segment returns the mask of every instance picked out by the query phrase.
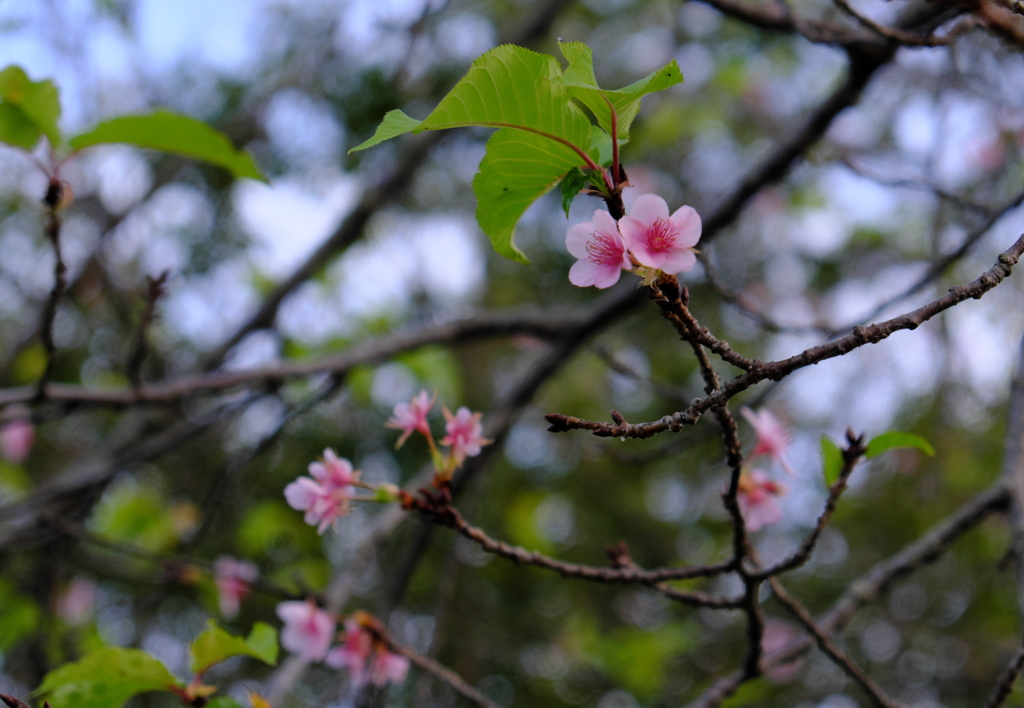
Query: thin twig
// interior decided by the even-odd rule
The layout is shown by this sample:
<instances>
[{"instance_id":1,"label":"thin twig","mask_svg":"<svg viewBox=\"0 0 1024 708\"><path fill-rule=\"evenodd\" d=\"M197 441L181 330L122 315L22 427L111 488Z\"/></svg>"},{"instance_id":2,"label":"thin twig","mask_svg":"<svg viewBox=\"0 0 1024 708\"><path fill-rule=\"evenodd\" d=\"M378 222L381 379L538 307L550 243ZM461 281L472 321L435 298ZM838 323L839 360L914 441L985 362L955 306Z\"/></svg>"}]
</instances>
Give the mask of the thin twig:
<instances>
[{"instance_id":1,"label":"thin twig","mask_svg":"<svg viewBox=\"0 0 1024 708\"><path fill-rule=\"evenodd\" d=\"M795 371L847 353L864 345L877 343L902 330L912 330L944 311L968 299L978 299L1009 276L1024 250L1024 236L1021 236L1012 246L999 256L997 264L969 284L952 287L947 295L912 311L877 324L854 327L850 334L827 343L811 348L786 359L769 362L758 362L755 368L727 383L713 394L696 400L685 410L668 415L657 421L635 424L622 424L587 420L559 414L546 414L550 432L562 432L579 429L588 430L600 437L620 437L645 438L667 431L678 432L683 426L692 425L707 411L724 403L741 392L766 379L779 380Z\"/></svg>"},{"instance_id":2,"label":"thin twig","mask_svg":"<svg viewBox=\"0 0 1024 708\"><path fill-rule=\"evenodd\" d=\"M137 390L142 386L141 370L147 354L147 331L153 319L157 302L164 293L169 271L165 271L156 278L147 277L147 292L146 303L137 328L135 345L128 363L128 379L133 389Z\"/></svg>"},{"instance_id":3,"label":"thin twig","mask_svg":"<svg viewBox=\"0 0 1024 708\"><path fill-rule=\"evenodd\" d=\"M464 697L484 708L499 708L492 702L480 691L471 685L455 672L429 657L419 653L409 647L396 643L385 635L386 640L393 651L409 659L414 665L448 685Z\"/></svg>"},{"instance_id":4,"label":"thin twig","mask_svg":"<svg viewBox=\"0 0 1024 708\"><path fill-rule=\"evenodd\" d=\"M44 370L35 387L34 399L40 401L45 400L47 385L53 374L57 351L53 334L53 328L59 303L66 286L66 267L63 261L60 238L62 224L59 212L64 193L63 183L59 179L51 178L43 201L46 206L46 221L45 232L52 246L55 260L52 289L44 311L40 332L46 355L46 362Z\"/></svg>"},{"instance_id":5,"label":"thin twig","mask_svg":"<svg viewBox=\"0 0 1024 708\"><path fill-rule=\"evenodd\" d=\"M986 708L1001 708L1009 695L1017 678L1024 669L1024 643L1016 651L1005 669L1000 676L995 687L986 704Z\"/></svg>"},{"instance_id":6,"label":"thin twig","mask_svg":"<svg viewBox=\"0 0 1024 708\"><path fill-rule=\"evenodd\" d=\"M902 708L902 704L887 696L881 688L867 677L859 667L832 639L826 630L819 626L806 608L794 597L789 593L777 578L771 578L769 582L772 588L774 596L807 631L813 635L817 644L823 653L828 657L869 695L875 703L883 708Z\"/></svg>"}]
</instances>

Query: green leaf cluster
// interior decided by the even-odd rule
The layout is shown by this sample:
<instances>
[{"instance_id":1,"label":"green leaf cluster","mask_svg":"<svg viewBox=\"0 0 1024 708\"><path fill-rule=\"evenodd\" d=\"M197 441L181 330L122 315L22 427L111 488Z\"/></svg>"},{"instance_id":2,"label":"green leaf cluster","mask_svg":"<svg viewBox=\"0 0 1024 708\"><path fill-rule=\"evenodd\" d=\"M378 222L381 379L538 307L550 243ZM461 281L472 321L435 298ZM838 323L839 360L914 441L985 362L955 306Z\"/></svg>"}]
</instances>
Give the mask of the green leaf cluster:
<instances>
[{"instance_id":1,"label":"green leaf cluster","mask_svg":"<svg viewBox=\"0 0 1024 708\"><path fill-rule=\"evenodd\" d=\"M498 128L489 141L473 185L477 202L476 219L498 253L518 262L529 262L514 242L514 228L528 207L570 173L573 177L568 187L563 186L563 206L567 206L586 184L578 174L584 167L593 174L610 160L610 150L600 150L614 135L620 143L625 142L644 96L682 82L682 75L675 60L639 81L617 90L600 89L595 78L591 50L583 43L559 43L569 66L563 70L555 57L511 45L499 46L476 59L467 73L424 120L417 120L396 109L386 114L373 136L349 152L364 150L401 134L473 126Z\"/></svg>"}]
</instances>

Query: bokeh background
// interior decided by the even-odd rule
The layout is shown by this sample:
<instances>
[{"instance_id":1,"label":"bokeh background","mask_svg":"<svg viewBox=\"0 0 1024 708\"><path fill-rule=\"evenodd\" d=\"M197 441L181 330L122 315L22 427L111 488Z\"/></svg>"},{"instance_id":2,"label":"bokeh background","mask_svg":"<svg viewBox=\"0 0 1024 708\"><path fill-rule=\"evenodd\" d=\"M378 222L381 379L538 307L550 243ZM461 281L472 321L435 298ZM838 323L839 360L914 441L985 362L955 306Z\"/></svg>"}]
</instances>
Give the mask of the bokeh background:
<instances>
[{"instance_id":1,"label":"bokeh background","mask_svg":"<svg viewBox=\"0 0 1024 708\"><path fill-rule=\"evenodd\" d=\"M885 42L825 0L792 2L798 27L762 28L722 12L723 3L626 0L312 1L0 1L0 67L13 63L60 86L66 134L83 131L103 118L164 106L212 123L253 154L270 183L234 182L216 168L126 147L96 147L63 163L62 174L76 192L62 229L70 285L55 322L57 381L91 389L125 385L149 277L171 273L149 334L145 381L323 360L452 322L506 316L536 323L385 353L336 376L256 377L239 386L145 406L44 402L31 407L37 442L27 460L0 465L0 691L25 696L52 667L102 643L141 646L185 674L187 644L218 609L205 568L223 554L254 560L266 581L227 625L241 634L256 620L272 621L281 593L319 592L384 619L396 638L452 667L502 706L670 707L685 704L741 660L745 638L741 614L688 609L645 589L588 584L492 558L454 535L410 519L394 525L385 509L359 508L321 538L284 501L282 489L328 446L354 461L368 480L409 484L429 460L421 440L394 450L395 433L383 428L393 406L425 387L447 404L481 410L497 442L472 470L457 502L468 518L503 539L570 560L601 565L606 545L625 540L642 566L713 562L728 555L732 534L719 498L728 475L713 421L641 442L547 433L544 412L606 420L612 407L631 421L653 420L684 407L704 388L692 357L652 305L622 306L568 343L562 335L602 302L630 302L631 275L608 294L569 285L565 231L603 205L581 196L566 218L554 193L530 208L516 234L532 265L516 265L495 255L474 221L471 182L489 131L407 137L349 156L392 107L423 118L479 54L507 40L558 56L556 38L587 42L602 86L621 87L676 58L686 83L647 98L622 157L632 184L625 203L648 191L713 214L778 146L789 143L846 79L849 50L811 30L826 26ZM983 273L1024 229L1024 69L1016 15L994 30L983 23L988 4L943 25L944 46L899 48L871 74L857 104L836 113L779 180L761 180L702 248L705 264L685 275L695 316L737 350L766 359L786 357L859 324L908 311ZM923 327L746 392L737 403L767 407L792 428L783 522L755 534L762 558L786 557L814 522L825 498L819 440L846 431L914 430L936 446L936 457L893 453L861 468L810 562L787 581L812 611L822 611L854 579L1000 477L1007 400L1024 323L1019 275L978 301L965 303ZM1020 639L1014 572L999 564L1008 549L1008 526L997 518L972 531L935 563L901 580L843 631L840 642L890 694L914 706L973 706L988 692ZM38 330L52 282L52 255L43 231L44 176L21 153L0 148L0 394L35 381L46 361ZM358 695L334 669L288 663L274 671L239 663L211 679L238 695L259 688L278 706L460 706L450 689L416 673L385 697ZM825 657L811 653L797 669L751 683L729 705L854 707L869 702ZM907 3L871 1L856 6L878 23L896 23ZM799 630L766 598L771 633L784 637ZM80 616L60 604L72 587L89 589ZM75 526L38 525L41 509L66 517ZM252 319L269 297L280 303L271 318Z\"/></svg>"}]
</instances>

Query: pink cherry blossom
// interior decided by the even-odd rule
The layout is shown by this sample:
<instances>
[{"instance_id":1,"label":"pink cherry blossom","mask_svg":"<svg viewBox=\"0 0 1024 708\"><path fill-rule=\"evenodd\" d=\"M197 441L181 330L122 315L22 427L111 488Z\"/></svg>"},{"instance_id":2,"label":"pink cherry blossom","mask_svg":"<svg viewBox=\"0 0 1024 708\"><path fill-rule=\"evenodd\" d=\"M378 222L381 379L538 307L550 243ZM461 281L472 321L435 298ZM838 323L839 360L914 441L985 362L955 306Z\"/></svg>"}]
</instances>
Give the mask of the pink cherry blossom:
<instances>
[{"instance_id":1,"label":"pink cherry blossom","mask_svg":"<svg viewBox=\"0 0 1024 708\"><path fill-rule=\"evenodd\" d=\"M85 624L90 618L93 613L97 588L96 582L82 576L76 576L58 599L56 609L57 615L71 626L80 626Z\"/></svg>"},{"instance_id":2,"label":"pink cherry blossom","mask_svg":"<svg viewBox=\"0 0 1024 708\"><path fill-rule=\"evenodd\" d=\"M697 262L693 248L700 238L702 226L700 217L692 207L682 206L670 216L667 204L659 195L645 194L638 197L631 206L630 213L619 220L618 226L626 246L641 265L670 274L675 274L691 270Z\"/></svg>"},{"instance_id":3,"label":"pink cherry blossom","mask_svg":"<svg viewBox=\"0 0 1024 708\"><path fill-rule=\"evenodd\" d=\"M316 661L324 658L334 637L336 625L334 616L320 608L311 600L306 602L298 601L289 601L278 604L276 610L279 617L285 624L280 636L281 645L287 650L309 661Z\"/></svg>"},{"instance_id":4,"label":"pink cherry blossom","mask_svg":"<svg viewBox=\"0 0 1024 708\"><path fill-rule=\"evenodd\" d=\"M338 668L345 668L349 671L353 685L358 688L369 682L379 687L389 683L400 683L406 678L410 661L405 657L389 651L386 644L353 619L346 619L345 624L345 644L330 651L325 660L328 664Z\"/></svg>"},{"instance_id":5,"label":"pink cherry blossom","mask_svg":"<svg viewBox=\"0 0 1024 708\"><path fill-rule=\"evenodd\" d=\"M463 406L454 415L444 407L443 412L446 419L446 430L448 434L441 441L441 445L450 445L452 454L457 465L461 465L466 458L478 455L481 451L482 446L493 442L482 437L482 425L480 421L482 413L472 413L468 408Z\"/></svg>"},{"instance_id":6,"label":"pink cherry blossom","mask_svg":"<svg viewBox=\"0 0 1024 708\"><path fill-rule=\"evenodd\" d=\"M775 498L785 493L785 488L773 481L769 480L761 470L755 470L749 474L743 473L740 479L737 499L748 530L754 532L766 526L778 523L783 516Z\"/></svg>"},{"instance_id":7,"label":"pink cherry blossom","mask_svg":"<svg viewBox=\"0 0 1024 708\"><path fill-rule=\"evenodd\" d=\"M796 476L785 455L791 443L791 439L787 430L769 410L765 409L756 412L748 407L742 407L741 412L754 428L758 440L749 457L755 457L762 454L767 455L779 464L788 475L792 477Z\"/></svg>"},{"instance_id":8,"label":"pink cherry blossom","mask_svg":"<svg viewBox=\"0 0 1024 708\"><path fill-rule=\"evenodd\" d=\"M28 419L17 419L2 425L0 429L0 456L15 464L19 464L25 460L33 447L35 435L34 427Z\"/></svg>"},{"instance_id":9,"label":"pink cherry blossom","mask_svg":"<svg viewBox=\"0 0 1024 708\"><path fill-rule=\"evenodd\" d=\"M424 389L411 399L409 403L400 403L395 406L392 418L387 421L386 426L403 431L395 447L400 447L413 432L417 431L426 436L430 436L430 428L426 418L435 401L436 397L431 398Z\"/></svg>"},{"instance_id":10,"label":"pink cherry blossom","mask_svg":"<svg viewBox=\"0 0 1024 708\"><path fill-rule=\"evenodd\" d=\"M615 221L607 211L596 210L592 221L574 225L567 231L566 244L568 252L579 260L569 270L569 281L580 287L594 286L600 289L607 288L617 282L623 269L629 270L633 267Z\"/></svg>"},{"instance_id":11,"label":"pink cherry blossom","mask_svg":"<svg viewBox=\"0 0 1024 708\"><path fill-rule=\"evenodd\" d=\"M258 577L258 568L253 562L238 560L229 556L220 556L215 563L215 581L218 597L218 605L220 613L224 618L231 619L237 617L240 609L240 603L250 592L250 583Z\"/></svg>"},{"instance_id":12,"label":"pink cherry blossom","mask_svg":"<svg viewBox=\"0 0 1024 708\"><path fill-rule=\"evenodd\" d=\"M285 487L284 494L289 505L293 508L306 511L304 519L307 524L318 526L318 533L322 534L328 526L337 526L337 519L348 513L353 490L353 484L358 481L360 471L354 471L350 462L346 459L337 457L333 450L327 449L321 462L315 462L309 465L309 471L317 481L308 477L300 477Z\"/></svg>"}]
</instances>

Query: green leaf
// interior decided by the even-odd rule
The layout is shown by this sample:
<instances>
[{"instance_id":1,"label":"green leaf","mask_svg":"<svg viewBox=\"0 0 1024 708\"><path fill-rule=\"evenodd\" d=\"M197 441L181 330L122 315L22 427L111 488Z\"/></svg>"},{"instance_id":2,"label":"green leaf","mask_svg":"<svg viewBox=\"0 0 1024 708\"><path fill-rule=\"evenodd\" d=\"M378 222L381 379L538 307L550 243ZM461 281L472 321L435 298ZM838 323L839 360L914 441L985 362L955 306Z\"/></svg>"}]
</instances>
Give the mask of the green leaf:
<instances>
[{"instance_id":1,"label":"green leaf","mask_svg":"<svg viewBox=\"0 0 1024 708\"><path fill-rule=\"evenodd\" d=\"M821 448L823 459L823 469L825 481L828 486L832 486L838 478L842 469L843 463L842 451L834 441L824 435L821 439Z\"/></svg>"},{"instance_id":2,"label":"green leaf","mask_svg":"<svg viewBox=\"0 0 1024 708\"><path fill-rule=\"evenodd\" d=\"M639 110L643 97L651 93L663 90L684 81L680 68L674 60L640 80L618 90L602 89L598 86L594 72L591 48L580 42L559 43L560 49L570 64L556 82L568 88L571 96L584 105L595 117L600 127L610 135L613 109L616 117L617 138L622 142L628 140L630 127Z\"/></svg>"},{"instance_id":3,"label":"green leaf","mask_svg":"<svg viewBox=\"0 0 1024 708\"><path fill-rule=\"evenodd\" d=\"M151 691L167 690L171 686L180 686L179 682L160 661L140 650L115 647L106 647L90 653L79 661L66 664L48 673L35 694L46 697L56 708L121 708L132 696Z\"/></svg>"},{"instance_id":4,"label":"green leaf","mask_svg":"<svg viewBox=\"0 0 1024 708\"><path fill-rule=\"evenodd\" d=\"M476 213L478 223L490 239L494 248L499 254L522 263L530 262L514 243L514 229L522 215L532 203L555 186L568 172L579 165L579 159L568 148L537 135L504 128L495 133L487 143L485 156L473 181L473 189L478 202Z\"/></svg>"},{"instance_id":5,"label":"green leaf","mask_svg":"<svg viewBox=\"0 0 1024 708\"><path fill-rule=\"evenodd\" d=\"M915 448L930 456L934 456L935 452L931 444L923 438L915 434L895 431L889 431L875 437L868 442L866 449L865 457L870 459L894 448Z\"/></svg>"},{"instance_id":6,"label":"green leaf","mask_svg":"<svg viewBox=\"0 0 1024 708\"><path fill-rule=\"evenodd\" d=\"M9 66L0 71L0 141L30 150L34 147L41 135L45 135L53 147L60 144L60 132L57 124L61 113L58 90L51 80L32 82L19 66Z\"/></svg>"},{"instance_id":7,"label":"green leaf","mask_svg":"<svg viewBox=\"0 0 1024 708\"><path fill-rule=\"evenodd\" d=\"M503 45L486 53L474 61L466 75L424 120L418 123L400 111L389 112L373 137L350 151L362 150L403 133L473 126L501 128L488 142L486 154L473 185L478 201L477 219L498 253L523 263L529 262L514 243L514 227L529 205L549 190L572 168L593 162L587 149L591 141L591 124L582 111L572 101L567 89L554 81L562 73L556 58L511 45Z\"/></svg>"},{"instance_id":8,"label":"green leaf","mask_svg":"<svg viewBox=\"0 0 1024 708\"><path fill-rule=\"evenodd\" d=\"M126 116L104 121L91 130L70 139L69 143L75 151L98 144L124 143L198 159L227 169L236 178L244 177L266 182L248 153L235 148L226 136L205 123L190 117L162 110L145 115Z\"/></svg>"},{"instance_id":9,"label":"green leaf","mask_svg":"<svg viewBox=\"0 0 1024 708\"><path fill-rule=\"evenodd\" d=\"M234 656L251 656L271 665L276 664L278 652L277 632L266 623L256 622L248 638L244 638L232 635L219 627L211 620L207 629L192 642L190 649L193 659L191 669L198 675L206 672L211 666Z\"/></svg>"},{"instance_id":10,"label":"green leaf","mask_svg":"<svg viewBox=\"0 0 1024 708\"><path fill-rule=\"evenodd\" d=\"M586 187L590 181L590 170L585 171L577 167L572 170L562 179L561 186L561 196L562 206L568 219L572 202L582 189Z\"/></svg>"},{"instance_id":11,"label":"green leaf","mask_svg":"<svg viewBox=\"0 0 1024 708\"><path fill-rule=\"evenodd\" d=\"M222 695L211 699L206 705L205 708L243 708L243 706L235 699L230 696Z\"/></svg>"}]
</instances>

